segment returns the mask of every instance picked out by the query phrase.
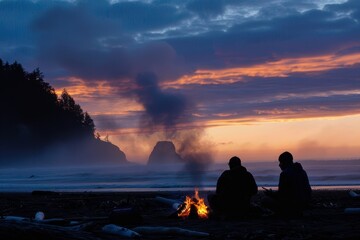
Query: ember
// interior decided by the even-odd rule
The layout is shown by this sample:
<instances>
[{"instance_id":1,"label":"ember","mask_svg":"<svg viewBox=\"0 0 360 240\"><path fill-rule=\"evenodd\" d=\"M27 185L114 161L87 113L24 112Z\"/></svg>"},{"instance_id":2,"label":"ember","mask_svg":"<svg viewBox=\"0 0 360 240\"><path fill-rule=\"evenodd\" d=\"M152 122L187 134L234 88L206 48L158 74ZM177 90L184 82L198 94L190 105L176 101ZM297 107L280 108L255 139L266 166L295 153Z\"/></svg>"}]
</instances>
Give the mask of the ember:
<instances>
[{"instance_id":1,"label":"ember","mask_svg":"<svg viewBox=\"0 0 360 240\"><path fill-rule=\"evenodd\" d=\"M198 217L203 219L207 219L208 217L208 208L204 202L204 199L199 197L198 193L198 189L195 189L195 196L191 197L187 196L184 202L180 207L178 210L178 216L181 217L187 217L194 218Z\"/></svg>"}]
</instances>

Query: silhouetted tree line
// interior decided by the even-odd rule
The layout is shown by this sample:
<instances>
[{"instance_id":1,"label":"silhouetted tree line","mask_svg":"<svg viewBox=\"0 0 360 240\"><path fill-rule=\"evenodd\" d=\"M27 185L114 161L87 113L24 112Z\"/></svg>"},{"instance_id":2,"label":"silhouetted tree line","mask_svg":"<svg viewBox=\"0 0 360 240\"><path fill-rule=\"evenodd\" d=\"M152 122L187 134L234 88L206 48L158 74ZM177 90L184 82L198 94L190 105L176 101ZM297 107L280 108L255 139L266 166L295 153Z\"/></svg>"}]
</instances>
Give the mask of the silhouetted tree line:
<instances>
[{"instance_id":1,"label":"silhouetted tree line","mask_svg":"<svg viewBox=\"0 0 360 240\"><path fill-rule=\"evenodd\" d=\"M4 63L0 58L0 111L1 115L0 122L0 162L4 156L12 156L40 152L48 146L63 141L77 139L94 139L95 124L88 113L83 111L70 95L64 90L59 98L55 92L54 88L44 81L42 73L37 69L32 72L27 72L23 69L22 65L16 62L12 64Z\"/></svg>"}]
</instances>

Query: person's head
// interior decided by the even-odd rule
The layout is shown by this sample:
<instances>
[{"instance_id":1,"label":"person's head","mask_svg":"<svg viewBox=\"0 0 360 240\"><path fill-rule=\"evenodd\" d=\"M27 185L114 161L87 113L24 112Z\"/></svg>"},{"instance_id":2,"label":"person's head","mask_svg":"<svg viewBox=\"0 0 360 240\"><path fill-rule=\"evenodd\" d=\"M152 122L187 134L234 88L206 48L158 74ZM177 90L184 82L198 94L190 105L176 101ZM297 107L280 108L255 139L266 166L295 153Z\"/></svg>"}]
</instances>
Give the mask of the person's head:
<instances>
[{"instance_id":1,"label":"person's head","mask_svg":"<svg viewBox=\"0 0 360 240\"><path fill-rule=\"evenodd\" d=\"M231 158L230 159L228 164L230 168L231 169L241 166L241 161L239 157L235 156Z\"/></svg>"},{"instance_id":2,"label":"person's head","mask_svg":"<svg viewBox=\"0 0 360 240\"><path fill-rule=\"evenodd\" d=\"M286 151L281 154L280 155L278 161L279 159L279 166L281 169L282 170L286 169L288 167L293 164L293 157L291 153Z\"/></svg>"}]
</instances>

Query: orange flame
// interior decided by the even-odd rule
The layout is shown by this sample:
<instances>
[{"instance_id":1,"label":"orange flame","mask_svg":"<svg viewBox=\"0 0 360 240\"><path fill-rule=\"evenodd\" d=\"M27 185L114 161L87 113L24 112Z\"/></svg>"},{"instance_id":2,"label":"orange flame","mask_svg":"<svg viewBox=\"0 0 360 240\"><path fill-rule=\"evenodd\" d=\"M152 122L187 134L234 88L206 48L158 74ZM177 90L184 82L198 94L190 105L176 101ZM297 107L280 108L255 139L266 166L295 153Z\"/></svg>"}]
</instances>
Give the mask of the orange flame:
<instances>
[{"instance_id":1,"label":"orange flame","mask_svg":"<svg viewBox=\"0 0 360 240\"><path fill-rule=\"evenodd\" d=\"M187 217L190 215L192 206L194 206L196 209L198 217L202 218L203 219L207 219L208 217L209 211L208 213L208 208L205 203L203 198L200 198L198 194L198 189L195 189L195 196L193 197L186 196L186 198L183 204L179 213L178 214L179 217Z\"/></svg>"}]
</instances>

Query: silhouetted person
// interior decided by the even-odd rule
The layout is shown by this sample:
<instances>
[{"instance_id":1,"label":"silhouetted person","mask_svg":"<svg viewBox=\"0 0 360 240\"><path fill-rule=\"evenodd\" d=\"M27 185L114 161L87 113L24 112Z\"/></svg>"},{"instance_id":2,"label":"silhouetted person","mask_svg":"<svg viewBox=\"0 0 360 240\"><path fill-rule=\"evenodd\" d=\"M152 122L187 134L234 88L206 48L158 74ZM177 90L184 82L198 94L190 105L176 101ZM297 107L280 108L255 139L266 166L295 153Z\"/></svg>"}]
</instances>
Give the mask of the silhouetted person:
<instances>
[{"instance_id":1,"label":"silhouetted person","mask_svg":"<svg viewBox=\"0 0 360 240\"><path fill-rule=\"evenodd\" d=\"M208 196L208 200L211 208L214 212L227 215L240 215L243 213L247 213L250 209L250 200L252 196L256 194L258 190L257 185L252 174L247 171L246 167L241 166L241 159L235 156L229 160L229 164L230 170L226 170L222 173L217 182L216 193Z\"/></svg>"},{"instance_id":2,"label":"silhouetted person","mask_svg":"<svg viewBox=\"0 0 360 240\"><path fill-rule=\"evenodd\" d=\"M263 203L267 207L276 212L277 214L291 216L301 216L304 209L307 208L311 199L311 193L312 191L309 182L307 174L299 162L294 163L292 154L288 152L283 152L279 157L279 166L282 171L280 175L279 183L278 187L278 191L266 190L265 193L269 198L265 198Z\"/></svg>"}]
</instances>

